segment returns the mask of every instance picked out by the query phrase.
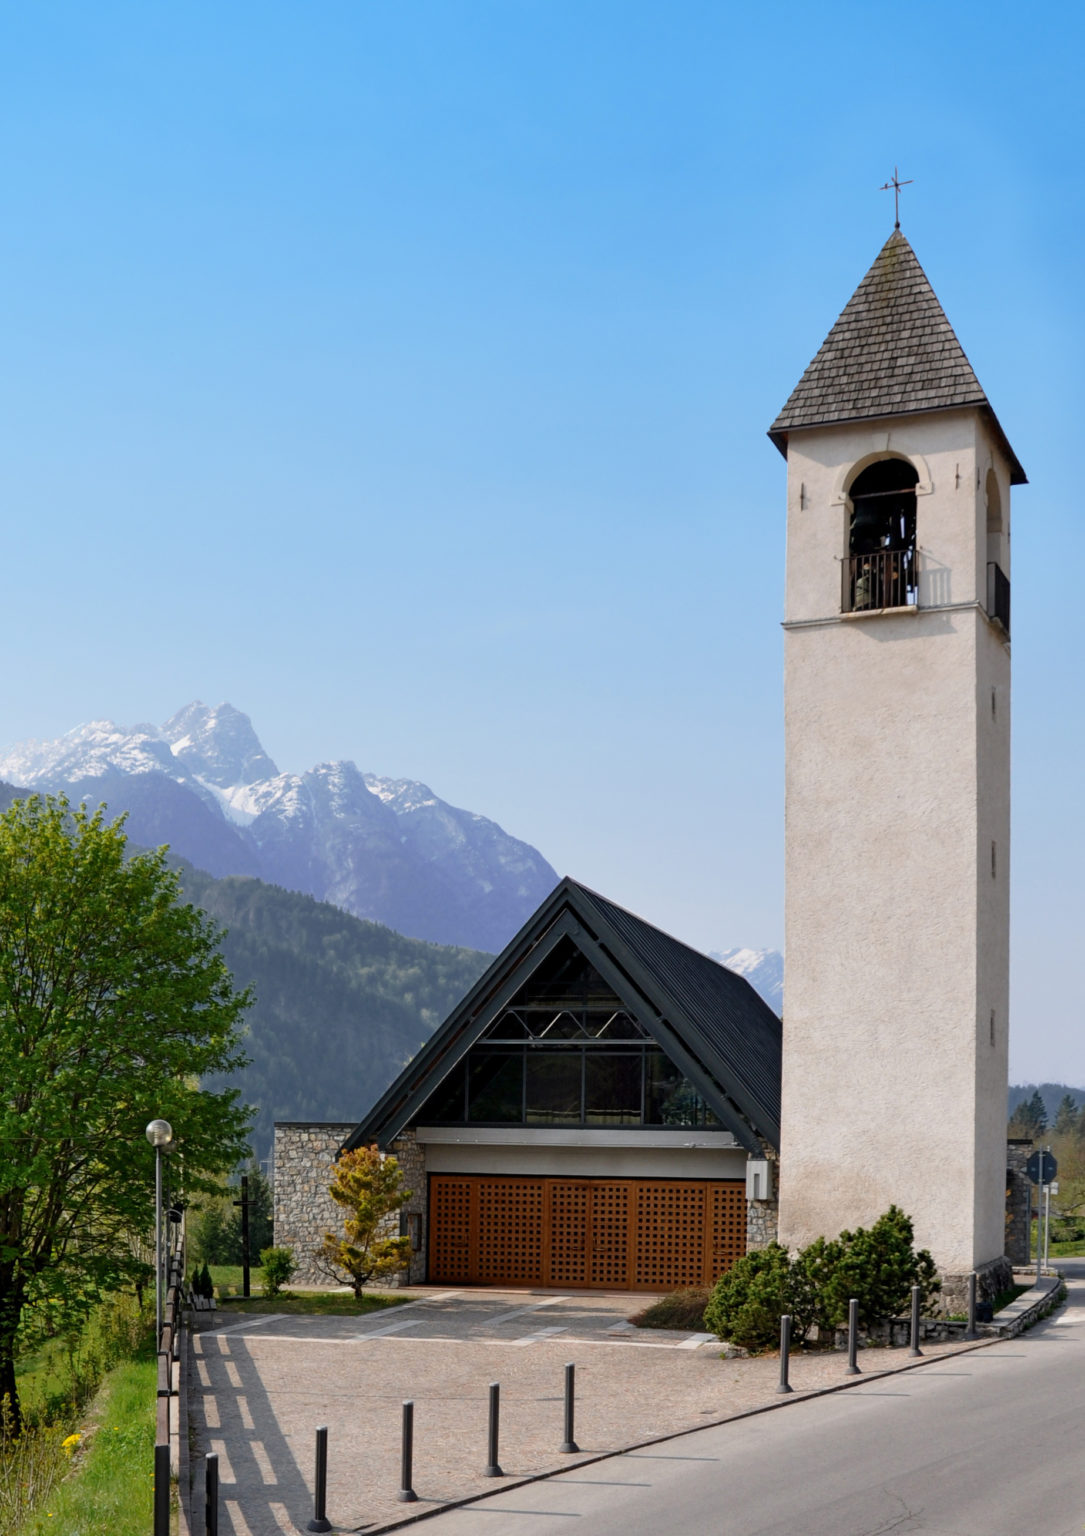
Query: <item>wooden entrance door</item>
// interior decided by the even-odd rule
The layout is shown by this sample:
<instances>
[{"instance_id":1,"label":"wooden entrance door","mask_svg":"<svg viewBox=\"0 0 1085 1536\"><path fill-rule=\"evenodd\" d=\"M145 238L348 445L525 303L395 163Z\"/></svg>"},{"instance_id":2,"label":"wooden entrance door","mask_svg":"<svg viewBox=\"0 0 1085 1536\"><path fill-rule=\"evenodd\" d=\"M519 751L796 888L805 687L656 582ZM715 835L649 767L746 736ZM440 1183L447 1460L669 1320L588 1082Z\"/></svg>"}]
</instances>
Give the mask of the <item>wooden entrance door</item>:
<instances>
[{"instance_id":1,"label":"wooden entrance door","mask_svg":"<svg viewBox=\"0 0 1085 1536\"><path fill-rule=\"evenodd\" d=\"M745 1193L743 1181L521 1178L439 1174L430 1176L429 1277L432 1283L531 1285L576 1288L668 1290L682 1286L709 1285L745 1251Z\"/></svg>"}]
</instances>

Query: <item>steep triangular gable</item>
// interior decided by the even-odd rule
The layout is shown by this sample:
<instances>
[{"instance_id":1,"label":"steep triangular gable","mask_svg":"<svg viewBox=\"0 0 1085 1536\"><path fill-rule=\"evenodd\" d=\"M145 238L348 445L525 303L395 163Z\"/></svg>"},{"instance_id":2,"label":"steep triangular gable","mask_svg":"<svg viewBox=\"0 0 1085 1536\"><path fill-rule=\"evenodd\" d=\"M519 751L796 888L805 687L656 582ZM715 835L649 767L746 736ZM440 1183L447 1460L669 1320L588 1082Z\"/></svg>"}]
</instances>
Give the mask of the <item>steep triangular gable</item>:
<instances>
[{"instance_id":1,"label":"steep triangular gable","mask_svg":"<svg viewBox=\"0 0 1085 1536\"><path fill-rule=\"evenodd\" d=\"M563 940L571 940L637 1020L694 1086L720 1121L748 1150L759 1151L762 1139L775 1147L779 1139L780 1022L745 980L572 881L565 878L372 1109L345 1144L348 1148L374 1141L386 1146L404 1127L412 1123L435 1088L461 1060Z\"/></svg>"},{"instance_id":2,"label":"steep triangular gable","mask_svg":"<svg viewBox=\"0 0 1085 1536\"><path fill-rule=\"evenodd\" d=\"M801 428L966 406L980 407L993 426L1009 459L1012 484L1025 484L1025 474L1005 438L983 390L909 242L898 229L888 239L769 430L769 436L786 456L787 433Z\"/></svg>"}]
</instances>

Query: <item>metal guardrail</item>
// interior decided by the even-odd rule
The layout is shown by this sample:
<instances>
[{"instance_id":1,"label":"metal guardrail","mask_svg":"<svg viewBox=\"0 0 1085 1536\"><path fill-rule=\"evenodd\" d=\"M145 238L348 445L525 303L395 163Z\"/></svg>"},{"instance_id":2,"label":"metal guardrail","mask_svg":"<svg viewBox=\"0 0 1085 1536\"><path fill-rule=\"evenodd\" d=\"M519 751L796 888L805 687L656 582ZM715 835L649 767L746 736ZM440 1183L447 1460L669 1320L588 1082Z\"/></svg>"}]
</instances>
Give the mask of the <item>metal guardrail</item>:
<instances>
[{"instance_id":1,"label":"metal guardrail","mask_svg":"<svg viewBox=\"0 0 1085 1536\"><path fill-rule=\"evenodd\" d=\"M881 550L871 553L848 556L842 561L842 611L846 613L881 610L915 605L919 599L915 549L899 550Z\"/></svg>"},{"instance_id":2,"label":"metal guardrail","mask_svg":"<svg viewBox=\"0 0 1085 1536\"><path fill-rule=\"evenodd\" d=\"M176 1432L177 1424L172 1418L174 1387L174 1369L180 1355L182 1324L182 1292L183 1272L179 1238L169 1257L166 1268L168 1284L162 1312L162 1325L157 1339L156 1426L153 1469L154 1481L153 1536L170 1536L171 1490L171 1430Z\"/></svg>"}]
</instances>

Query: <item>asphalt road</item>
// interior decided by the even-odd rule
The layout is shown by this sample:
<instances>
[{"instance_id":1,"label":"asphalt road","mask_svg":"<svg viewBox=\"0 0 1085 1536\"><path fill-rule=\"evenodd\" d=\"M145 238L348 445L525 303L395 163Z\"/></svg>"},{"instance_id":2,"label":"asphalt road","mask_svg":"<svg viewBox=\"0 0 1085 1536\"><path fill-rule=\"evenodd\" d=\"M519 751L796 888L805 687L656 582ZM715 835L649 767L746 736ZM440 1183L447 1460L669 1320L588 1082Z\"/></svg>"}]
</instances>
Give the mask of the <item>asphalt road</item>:
<instances>
[{"instance_id":1,"label":"asphalt road","mask_svg":"<svg viewBox=\"0 0 1085 1536\"><path fill-rule=\"evenodd\" d=\"M418 1530L438 1536L567 1536L578 1530L596 1536L880 1536L884 1533L934 1532L941 1536L1023 1536L1036 1529L1049 1536L1085 1534L1085 1260L1063 1261L1071 1296L1065 1308L1024 1336L822 1398L796 1402L774 1412L690 1434L644 1450L586 1466L426 1519Z\"/></svg>"}]
</instances>

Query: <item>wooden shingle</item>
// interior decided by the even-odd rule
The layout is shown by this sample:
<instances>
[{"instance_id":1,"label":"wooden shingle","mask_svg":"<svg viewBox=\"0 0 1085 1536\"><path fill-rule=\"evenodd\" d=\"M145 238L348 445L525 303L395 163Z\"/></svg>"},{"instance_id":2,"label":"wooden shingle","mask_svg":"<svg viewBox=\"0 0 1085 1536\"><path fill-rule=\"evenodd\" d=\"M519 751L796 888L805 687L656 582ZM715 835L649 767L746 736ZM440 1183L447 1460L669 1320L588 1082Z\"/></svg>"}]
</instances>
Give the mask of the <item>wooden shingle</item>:
<instances>
[{"instance_id":1,"label":"wooden shingle","mask_svg":"<svg viewBox=\"0 0 1085 1536\"><path fill-rule=\"evenodd\" d=\"M769 430L769 436L786 457L788 433L801 428L971 406L980 408L992 423L1008 455L1012 484L1025 483L1025 474L1009 446L979 382L909 242L899 230L893 231Z\"/></svg>"}]
</instances>

